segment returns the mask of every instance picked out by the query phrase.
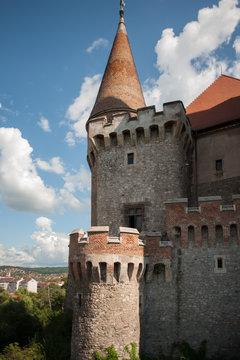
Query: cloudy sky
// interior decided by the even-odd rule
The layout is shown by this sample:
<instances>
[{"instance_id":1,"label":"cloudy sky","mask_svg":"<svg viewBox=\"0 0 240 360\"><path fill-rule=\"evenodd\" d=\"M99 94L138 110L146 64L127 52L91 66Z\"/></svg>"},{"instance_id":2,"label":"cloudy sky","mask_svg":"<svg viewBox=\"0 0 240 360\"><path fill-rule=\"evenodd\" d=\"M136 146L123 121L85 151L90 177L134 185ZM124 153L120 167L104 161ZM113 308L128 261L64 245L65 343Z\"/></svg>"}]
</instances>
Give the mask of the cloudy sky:
<instances>
[{"instance_id":1,"label":"cloudy sky","mask_svg":"<svg viewBox=\"0 0 240 360\"><path fill-rule=\"evenodd\" d=\"M74 228L81 227L86 231L90 224L90 174L86 160L86 140L85 123L91 111L116 31L119 17L119 0L89 1L70 0L2 0L0 6L0 41L1 45L0 70L0 265L66 265L68 253L68 235ZM238 0L201 0L197 1L183 0L126 0L125 19L129 38L147 104L161 110L163 102L181 99L186 106L222 73L240 78L240 6Z\"/></svg>"}]
</instances>

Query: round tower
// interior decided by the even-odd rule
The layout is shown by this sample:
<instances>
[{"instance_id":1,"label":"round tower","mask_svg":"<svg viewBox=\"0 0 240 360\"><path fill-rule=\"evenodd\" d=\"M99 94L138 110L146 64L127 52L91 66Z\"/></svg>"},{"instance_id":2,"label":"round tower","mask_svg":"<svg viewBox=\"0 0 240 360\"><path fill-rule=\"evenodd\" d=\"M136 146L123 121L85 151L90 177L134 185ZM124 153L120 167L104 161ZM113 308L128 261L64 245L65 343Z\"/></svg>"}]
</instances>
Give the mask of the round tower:
<instances>
[{"instance_id":1,"label":"round tower","mask_svg":"<svg viewBox=\"0 0 240 360\"><path fill-rule=\"evenodd\" d=\"M156 112L154 107L146 107L129 43L123 16L123 11L120 11L120 20L115 38L99 91L95 104L87 123L88 141L88 161L92 175L92 217L91 224L95 226L105 224L109 225L111 234L116 236L119 226L137 227L139 231L147 233L152 232L165 233L165 202L177 198L185 197L189 182L190 157L193 147L189 122L185 114L185 110L181 101L164 104L162 112Z\"/></svg>"},{"instance_id":2,"label":"round tower","mask_svg":"<svg viewBox=\"0 0 240 360\"><path fill-rule=\"evenodd\" d=\"M88 231L88 236L84 237L81 231L75 230L70 235L69 258L69 272L73 293L73 318L71 356L72 360L90 360L95 350L101 351L113 344L121 357L124 356L124 347L135 341L139 350L140 332L139 307L139 283L143 270L143 243L138 237L137 229L119 228L119 237L109 237L109 227L91 227Z\"/></svg>"}]
</instances>

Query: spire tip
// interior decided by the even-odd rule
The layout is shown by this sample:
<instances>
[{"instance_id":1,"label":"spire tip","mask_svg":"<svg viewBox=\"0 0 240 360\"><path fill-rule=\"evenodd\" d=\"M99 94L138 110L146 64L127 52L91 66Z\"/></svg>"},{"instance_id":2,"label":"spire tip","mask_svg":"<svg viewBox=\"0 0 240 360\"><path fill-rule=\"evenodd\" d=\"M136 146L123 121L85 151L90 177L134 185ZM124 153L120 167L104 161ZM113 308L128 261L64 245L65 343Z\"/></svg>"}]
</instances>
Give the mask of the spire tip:
<instances>
[{"instance_id":1,"label":"spire tip","mask_svg":"<svg viewBox=\"0 0 240 360\"><path fill-rule=\"evenodd\" d=\"M120 0L120 13L119 11L120 15L120 18L123 18L124 16L124 10L125 2L122 0Z\"/></svg>"}]
</instances>

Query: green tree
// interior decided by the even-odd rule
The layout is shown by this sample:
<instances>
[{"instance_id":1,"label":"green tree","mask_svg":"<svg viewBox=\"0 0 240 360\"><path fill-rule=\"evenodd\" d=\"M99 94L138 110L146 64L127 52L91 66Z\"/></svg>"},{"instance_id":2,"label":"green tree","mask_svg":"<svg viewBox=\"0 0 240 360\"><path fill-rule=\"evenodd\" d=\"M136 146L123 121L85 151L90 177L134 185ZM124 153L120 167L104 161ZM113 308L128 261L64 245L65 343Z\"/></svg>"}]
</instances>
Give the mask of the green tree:
<instances>
[{"instance_id":1,"label":"green tree","mask_svg":"<svg viewBox=\"0 0 240 360\"><path fill-rule=\"evenodd\" d=\"M31 345L21 348L17 342L12 344L11 344L6 347L5 348L2 354L0 354L0 360L45 360L46 358L44 354L43 348L41 344L37 343L32 343Z\"/></svg>"}]
</instances>

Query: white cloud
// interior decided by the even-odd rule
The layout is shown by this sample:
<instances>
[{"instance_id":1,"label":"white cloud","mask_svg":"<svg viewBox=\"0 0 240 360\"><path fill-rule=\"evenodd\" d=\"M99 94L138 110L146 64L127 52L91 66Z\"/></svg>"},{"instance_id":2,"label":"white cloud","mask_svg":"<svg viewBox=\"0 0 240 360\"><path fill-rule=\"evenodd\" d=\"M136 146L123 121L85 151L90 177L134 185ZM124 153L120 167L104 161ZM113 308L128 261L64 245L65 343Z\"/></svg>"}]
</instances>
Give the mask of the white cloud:
<instances>
[{"instance_id":1,"label":"white cloud","mask_svg":"<svg viewBox=\"0 0 240 360\"><path fill-rule=\"evenodd\" d=\"M233 44L233 48L235 49L236 55L236 61L233 62L232 66L229 70L229 74L238 78L240 78L240 36L237 36Z\"/></svg>"},{"instance_id":2,"label":"white cloud","mask_svg":"<svg viewBox=\"0 0 240 360\"><path fill-rule=\"evenodd\" d=\"M34 262L34 257L28 254L26 251L20 250L15 249L14 247L6 248L1 244L0 245L0 265L4 265L21 266L26 264L30 264Z\"/></svg>"},{"instance_id":3,"label":"white cloud","mask_svg":"<svg viewBox=\"0 0 240 360\"><path fill-rule=\"evenodd\" d=\"M40 127L46 132L51 132L51 131L48 119L42 116L40 117L40 121L37 123L39 126Z\"/></svg>"},{"instance_id":4,"label":"white cloud","mask_svg":"<svg viewBox=\"0 0 240 360\"><path fill-rule=\"evenodd\" d=\"M52 220L46 217L40 217L36 219L36 226L44 231L46 231L51 232L52 230Z\"/></svg>"},{"instance_id":5,"label":"white cloud","mask_svg":"<svg viewBox=\"0 0 240 360\"><path fill-rule=\"evenodd\" d=\"M237 36L234 42L233 47L235 49L236 53L236 55L240 56L240 36Z\"/></svg>"},{"instance_id":6,"label":"white cloud","mask_svg":"<svg viewBox=\"0 0 240 360\"><path fill-rule=\"evenodd\" d=\"M69 107L66 113L66 118L70 120L70 124L71 132L67 134L66 141L72 145L73 145L74 139L73 135L78 138L86 137L86 131L85 126L90 114L94 104L100 84L101 77L100 73L92 77L88 77L84 78L84 81L81 87L79 95Z\"/></svg>"},{"instance_id":7,"label":"white cloud","mask_svg":"<svg viewBox=\"0 0 240 360\"><path fill-rule=\"evenodd\" d=\"M73 132L69 131L70 132L67 132L65 139L65 140L70 147L74 146L76 142L75 141L74 135Z\"/></svg>"},{"instance_id":8,"label":"white cloud","mask_svg":"<svg viewBox=\"0 0 240 360\"><path fill-rule=\"evenodd\" d=\"M155 48L157 56L157 68L160 73L159 79L149 79L145 82L144 89L145 98L148 105L156 104L157 108L161 108L163 102L181 99L186 105L204 90L208 85L212 83L221 72L228 73L237 77L237 64L231 68L226 59L218 60L215 51L224 44L228 44L240 20L240 11L237 0L221 0L218 5L211 8L204 8L198 11L198 21L193 21L187 24L178 36L175 35L173 29L167 29L163 30L162 35ZM235 47L236 52L238 52L239 46L239 40L236 40Z\"/></svg>"},{"instance_id":9,"label":"white cloud","mask_svg":"<svg viewBox=\"0 0 240 360\"><path fill-rule=\"evenodd\" d=\"M48 162L44 161L38 158L36 159L36 163L37 167L43 170L56 173L57 174L63 174L64 172L64 167L60 157L54 157Z\"/></svg>"},{"instance_id":10,"label":"white cloud","mask_svg":"<svg viewBox=\"0 0 240 360\"><path fill-rule=\"evenodd\" d=\"M108 40L101 38L98 39L94 41L93 42L86 50L89 54L90 53L97 48L102 47L106 48L108 46L109 42Z\"/></svg>"},{"instance_id":11,"label":"white cloud","mask_svg":"<svg viewBox=\"0 0 240 360\"><path fill-rule=\"evenodd\" d=\"M37 173L36 169L31 157L32 149L27 140L23 138L19 129L13 128L6 128L2 127L0 130L0 186L1 200L6 206L15 210L36 213L52 213L55 205L56 205L56 198L54 190L52 188L46 187L43 181Z\"/></svg>"},{"instance_id":12,"label":"white cloud","mask_svg":"<svg viewBox=\"0 0 240 360\"><path fill-rule=\"evenodd\" d=\"M67 173L63 178L65 182L63 187L60 191L60 202L66 205L73 210L80 211L90 207L90 198L85 198L80 202L74 193L80 192L82 193L90 191L91 186L91 182L90 173L82 166L78 172L71 173Z\"/></svg>"},{"instance_id":13,"label":"white cloud","mask_svg":"<svg viewBox=\"0 0 240 360\"><path fill-rule=\"evenodd\" d=\"M0 102L0 110L2 108L2 104Z\"/></svg>"},{"instance_id":14,"label":"white cloud","mask_svg":"<svg viewBox=\"0 0 240 360\"><path fill-rule=\"evenodd\" d=\"M91 185L91 181L90 172L88 171L82 166L79 171L80 172L75 172L74 174L68 173L64 176L65 184L64 186L68 191L73 192L77 189L78 190L82 192L86 190L89 191L90 191Z\"/></svg>"},{"instance_id":15,"label":"white cloud","mask_svg":"<svg viewBox=\"0 0 240 360\"><path fill-rule=\"evenodd\" d=\"M47 218L41 217L36 220L36 224L39 229L40 230L35 232L30 236L35 243L31 250L31 254L34 258L34 263L41 265L56 265L67 264L68 258L68 250L69 238L67 234L54 232L51 227L52 221Z\"/></svg>"},{"instance_id":16,"label":"white cloud","mask_svg":"<svg viewBox=\"0 0 240 360\"><path fill-rule=\"evenodd\" d=\"M38 230L34 232L31 236L31 238L34 242L32 247L28 248L26 245L24 249L18 250L15 247L5 248L0 244L0 265L37 266L56 266L67 265L68 259L68 250L69 238L67 234L61 233L57 233L52 230L52 220L45 217L40 217L36 219L36 225Z\"/></svg>"}]
</instances>

